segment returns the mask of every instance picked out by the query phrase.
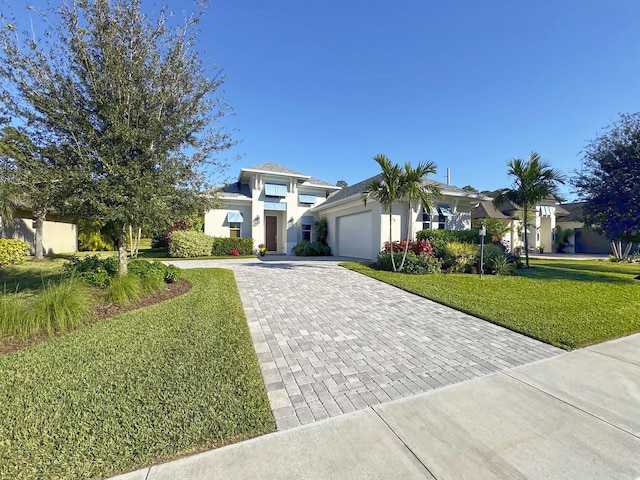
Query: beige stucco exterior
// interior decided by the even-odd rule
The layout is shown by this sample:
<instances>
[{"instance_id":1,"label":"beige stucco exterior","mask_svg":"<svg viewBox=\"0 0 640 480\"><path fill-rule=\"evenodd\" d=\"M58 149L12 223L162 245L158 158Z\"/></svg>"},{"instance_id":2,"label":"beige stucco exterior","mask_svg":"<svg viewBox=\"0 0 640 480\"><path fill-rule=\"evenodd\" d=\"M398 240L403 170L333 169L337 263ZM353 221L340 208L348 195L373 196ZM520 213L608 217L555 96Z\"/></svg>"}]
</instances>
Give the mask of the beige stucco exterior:
<instances>
[{"instance_id":1,"label":"beige stucco exterior","mask_svg":"<svg viewBox=\"0 0 640 480\"><path fill-rule=\"evenodd\" d=\"M65 219L62 219L51 215L43 224L43 249L45 254L70 253L77 251L77 240L78 232L77 225ZM13 223L9 225L4 224L0 218L0 230L2 238L15 238L29 243L30 254L34 254L35 228L35 221L25 212L19 211Z\"/></svg>"}]
</instances>

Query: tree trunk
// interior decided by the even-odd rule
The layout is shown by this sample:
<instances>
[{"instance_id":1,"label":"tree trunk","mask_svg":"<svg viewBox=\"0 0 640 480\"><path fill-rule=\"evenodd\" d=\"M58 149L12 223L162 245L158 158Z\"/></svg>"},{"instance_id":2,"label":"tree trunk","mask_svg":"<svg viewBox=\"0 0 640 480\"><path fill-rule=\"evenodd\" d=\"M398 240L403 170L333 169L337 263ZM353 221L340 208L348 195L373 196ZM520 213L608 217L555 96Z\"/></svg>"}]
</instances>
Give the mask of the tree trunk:
<instances>
[{"instance_id":1,"label":"tree trunk","mask_svg":"<svg viewBox=\"0 0 640 480\"><path fill-rule=\"evenodd\" d=\"M401 264L398 270L402 271L406 260L410 238L413 239L413 237L411 234L411 230L412 210L411 203L410 201L408 206L407 229L407 235L405 243L405 247Z\"/></svg>"},{"instance_id":2,"label":"tree trunk","mask_svg":"<svg viewBox=\"0 0 640 480\"><path fill-rule=\"evenodd\" d=\"M35 260L43 260L44 256L43 241L43 225L46 218L46 213L42 212L32 212L35 220L35 231L34 248L34 252Z\"/></svg>"},{"instance_id":3,"label":"tree trunk","mask_svg":"<svg viewBox=\"0 0 640 480\"><path fill-rule=\"evenodd\" d=\"M389 210L389 246L391 255L391 259L393 272L397 272L396 264L395 263L395 253L393 248L392 233L392 205Z\"/></svg>"},{"instance_id":4,"label":"tree trunk","mask_svg":"<svg viewBox=\"0 0 640 480\"><path fill-rule=\"evenodd\" d=\"M525 201L523 210L524 224L524 238L525 260L525 268L530 268L529 259L529 253L528 230L528 207Z\"/></svg>"},{"instance_id":5,"label":"tree trunk","mask_svg":"<svg viewBox=\"0 0 640 480\"><path fill-rule=\"evenodd\" d=\"M118 256L119 262L119 274L124 276L127 272L127 235L126 228L124 224L120 233L119 244Z\"/></svg>"}]
</instances>

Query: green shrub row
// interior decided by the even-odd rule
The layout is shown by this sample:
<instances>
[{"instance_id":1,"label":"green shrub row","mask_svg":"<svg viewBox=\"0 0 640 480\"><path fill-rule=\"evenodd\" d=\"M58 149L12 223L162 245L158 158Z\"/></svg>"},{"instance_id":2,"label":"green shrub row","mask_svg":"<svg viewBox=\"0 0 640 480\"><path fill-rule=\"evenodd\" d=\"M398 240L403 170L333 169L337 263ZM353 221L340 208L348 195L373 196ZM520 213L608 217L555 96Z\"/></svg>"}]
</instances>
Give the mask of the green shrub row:
<instances>
[{"instance_id":1,"label":"green shrub row","mask_svg":"<svg viewBox=\"0 0 640 480\"><path fill-rule=\"evenodd\" d=\"M16 239L0 239L0 267L7 266L12 264L21 263L25 257L29 255L29 243Z\"/></svg>"},{"instance_id":2,"label":"green shrub row","mask_svg":"<svg viewBox=\"0 0 640 480\"><path fill-rule=\"evenodd\" d=\"M331 255L331 249L328 245L324 245L319 242L311 242L302 241L295 245L292 251L294 255L299 256L327 256Z\"/></svg>"},{"instance_id":3,"label":"green shrub row","mask_svg":"<svg viewBox=\"0 0 640 480\"><path fill-rule=\"evenodd\" d=\"M253 239L249 238L230 238L212 237L200 231L188 230L184 231L174 231L168 239L168 249L170 257L179 258L186 258L208 256L220 256L231 255L233 251L237 251L237 255L251 255L253 250Z\"/></svg>"},{"instance_id":4,"label":"green shrub row","mask_svg":"<svg viewBox=\"0 0 640 480\"><path fill-rule=\"evenodd\" d=\"M417 255L413 252L409 250L402 271L403 273L412 274L431 274L440 273L442 269L443 263L442 259L434 257L422 255ZM381 252L377 258L377 270L393 271L390 252ZM394 259L397 268L402 264L403 252L395 252Z\"/></svg>"},{"instance_id":5,"label":"green shrub row","mask_svg":"<svg viewBox=\"0 0 640 480\"><path fill-rule=\"evenodd\" d=\"M254 246L253 245L253 238L229 238L215 237L213 240L213 244L210 255L219 256L230 255L232 250L237 250L239 254L244 256L252 254Z\"/></svg>"},{"instance_id":6,"label":"green shrub row","mask_svg":"<svg viewBox=\"0 0 640 480\"><path fill-rule=\"evenodd\" d=\"M97 287L106 286L118 275L118 259L114 256L102 258L98 255L93 255L84 257L73 257L63 265L63 276L67 278L79 278L89 285ZM129 272L142 279L149 277L156 277L167 283L173 283L180 277L180 270L176 267L172 265L165 265L157 261L151 262L139 258L128 263Z\"/></svg>"},{"instance_id":7,"label":"green shrub row","mask_svg":"<svg viewBox=\"0 0 640 480\"><path fill-rule=\"evenodd\" d=\"M476 245L469 243L453 242L446 243L443 248L443 268L452 273L472 273L472 270L478 256L479 249Z\"/></svg>"},{"instance_id":8,"label":"green shrub row","mask_svg":"<svg viewBox=\"0 0 640 480\"><path fill-rule=\"evenodd\" d=\"M437 230L425 229L417 232L416 237L417 240L425 240L433 245L435 257L444 258L444 248L446 244L452 242L476 244L479 243L479 233L477 229L465 230Z\"/></svg>"}]
</instances>

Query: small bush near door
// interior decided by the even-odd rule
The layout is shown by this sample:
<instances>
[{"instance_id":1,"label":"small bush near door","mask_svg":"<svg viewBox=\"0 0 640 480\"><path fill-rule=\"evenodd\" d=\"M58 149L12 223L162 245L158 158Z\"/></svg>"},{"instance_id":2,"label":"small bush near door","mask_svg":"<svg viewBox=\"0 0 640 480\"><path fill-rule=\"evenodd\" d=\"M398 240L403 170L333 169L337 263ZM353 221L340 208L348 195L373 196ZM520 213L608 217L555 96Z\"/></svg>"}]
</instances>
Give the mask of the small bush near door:
<instances>
[{"instance_id":1,"label":"small bush near door","mask_svg":"<svg viewBox=\"0 0 640 480\"><path fill-rule=\"evenodd\" d=\"M213 239L213 244L210 252L208 255L218 256L233 255L231 252L235 250L242 256L251 255L254 247L254 243L252 238L221 238L217 237Z\"/></svg>"},{"instance_id":2,"label":"small bush near door","mask_svg":"<svg viewBox=\"0 0 640 480\"><path fill-rule=\"evenodd\" d=\"M295 246L292 251L294 255L299 256L327 256L331 255L331 249L328 245L324 245L319 242L311 242L302 241Z\"/></svg>"}]
</instances>

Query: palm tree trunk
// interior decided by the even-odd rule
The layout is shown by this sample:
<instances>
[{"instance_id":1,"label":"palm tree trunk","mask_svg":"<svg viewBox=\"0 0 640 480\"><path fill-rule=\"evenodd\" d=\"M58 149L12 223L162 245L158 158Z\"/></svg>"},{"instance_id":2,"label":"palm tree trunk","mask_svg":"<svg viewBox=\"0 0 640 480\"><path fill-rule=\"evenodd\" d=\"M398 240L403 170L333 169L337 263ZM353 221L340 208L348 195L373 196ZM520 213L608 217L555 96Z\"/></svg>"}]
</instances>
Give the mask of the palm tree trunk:
<instances>
[{"instance_id":1,"label":"palm tree trunk","mask_svg":"<svg viewBox=\"0 0 640 480\"><path fill-rule=\"evenodd\" d=\"M525 268L530 268L529 259L529 252L528 229L528 207L525 201L523 206L524 228L524 238L525 260Z\"/></svg>"},{"instance_id":2,"label":"palm tree trunk","mask_svg":"<svg viewBox=\"0 0 640 480\"><path fill-rule=\"evenodd\" d=\"M402 271L406 260L410 238L412 239L411 232L411 227L412 213L411 202L409 202L408 206L407 229L407 234L405 243L405 247L401 264L398 270Z\"/></svg>"},{"instance_id":3,"label":"palm tree trunk","mask_svg":"<svg viewBox=\"0 0 640 480\"><path fill-rule=\"evenodd\" d=\"M389 210L389 245L390 249L391 257L393 272L397 272L397 270L395 262L395 253L393 248L392 233L392 207L390 207Z\"/></svg>"}]
</instances>

